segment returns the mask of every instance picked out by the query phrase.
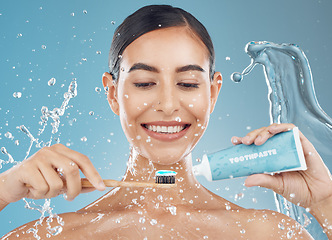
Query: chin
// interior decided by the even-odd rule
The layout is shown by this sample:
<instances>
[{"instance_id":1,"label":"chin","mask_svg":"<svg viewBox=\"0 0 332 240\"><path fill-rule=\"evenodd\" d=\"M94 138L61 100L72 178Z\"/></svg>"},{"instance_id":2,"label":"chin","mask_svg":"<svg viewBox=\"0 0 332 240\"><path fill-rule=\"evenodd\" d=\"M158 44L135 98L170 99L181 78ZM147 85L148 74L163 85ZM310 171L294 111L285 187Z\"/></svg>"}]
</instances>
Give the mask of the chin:
<instances>
[{"instance_id":1,"label":"chin","mask_svg":"<svg viewBox=\"0 0 332 240\"><path fill-rule=\"evenodd\" d=\"M185 153L187 154L183 154L169 155L170 154L161 156L160 155L156 156L157 155L150 155L148 158L152 163L162 165L168 166L173 165L177 163L186 158L186 156L190 155L190 153Z\"/></svg>"}]
</instances>

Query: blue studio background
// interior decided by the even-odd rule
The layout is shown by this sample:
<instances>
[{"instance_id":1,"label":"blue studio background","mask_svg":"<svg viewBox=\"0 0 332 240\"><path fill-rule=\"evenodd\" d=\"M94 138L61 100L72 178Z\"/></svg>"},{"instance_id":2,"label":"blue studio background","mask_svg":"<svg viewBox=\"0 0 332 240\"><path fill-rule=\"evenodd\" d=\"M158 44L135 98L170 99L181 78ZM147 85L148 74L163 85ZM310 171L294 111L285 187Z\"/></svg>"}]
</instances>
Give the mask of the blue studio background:
<instances>
[{"instance_id":1,"label":"blue studio background","mask_svg":"<svg viewBox=\"0 0 332 240\"><path fill-rule=\"evenodd\" d=\"M244 50L246 42L264 40L279 43L296 43L301 47L307 56L311 65L316 93L320 105L328 115L332 116L331 94L332 90L332 82L330 77L332 66L332 51L330 47L332 40L332 0L284 0L274 1L252 0L200 0L151 0L141 1L133 0L67 1L61 0L53 1L37 0L33 1L1 0L0 7L0 147L5 147L17 162L24 159L30 141L16 126L25 125L35 137L47 142L51 135L50 120L43 135L37 137L42 105L52 109L61 105L63 96L72 80L76 78L78 85L78 96L70 101L70 106L62 117L59 132L53 136L60 138L61 143L88 156L104 178L120 179L125 170L129 147L118 120L109 107L103 90L97 91L102 87L101 76L107 69L108 52L115 28L130 14L142 6L149 4L169 4L183 8L193 14L206 26L214 41L216 53L216 69L222 72L224 78L223 85L215 110L211 117L209 127L193 153L194 160L207 152L211 152L231 146L230 138L234 135L242 136L251 130L269 125L269 108L267 96L268 91L261 66L256 67L250 75L246 77L242 83L234 84L229 77L235 70L239 72L251 62ZM242 185L244 178L210 183L203 178L199 178L203 185L219 195L244 207L276 209L272 192L259 188L247 189ZM23 200L8 205L0 214L0 236L17 227L40 216L39 212L25 209ZM71 202L64 200L62 196L52 199L51 205L56 213L78 210L105 193L94 192L87 194L83 194ZM53 77L57 82L49 87L48 82ZM12 164L5 164L0 171L4 172ZM21 92L22 96L18 98L13 97L14 92ZM7 156L0 154L0 159L7 160ZM31 154L39 150L33 146ZM7 132L14 136L9 139ZM41 205L44 201L35 201Z\"/></svg>"}]
</instances>

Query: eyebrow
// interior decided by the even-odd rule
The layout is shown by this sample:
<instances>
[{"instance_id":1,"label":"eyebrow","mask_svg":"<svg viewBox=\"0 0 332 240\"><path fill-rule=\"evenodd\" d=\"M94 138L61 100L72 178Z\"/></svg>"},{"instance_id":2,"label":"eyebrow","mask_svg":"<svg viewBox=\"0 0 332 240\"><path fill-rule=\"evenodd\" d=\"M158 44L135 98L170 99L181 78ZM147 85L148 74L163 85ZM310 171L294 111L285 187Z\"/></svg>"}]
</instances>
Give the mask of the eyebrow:
<instances>
[{"instance_id":1,"label":"eyebrow","mask_svg":"<svg viewBox=\"0 0 332 240\"><path fill-rule=\"evenodd\" d=\"M188 65L181 67L177 68L176 71L177 73L189 71L196 71L205 72L205 70L201 67L199 65L191 64L189 65Z\"/></svg>"},{"instance_id":2,"label":"eyebrow","mask_svg":"<svg viewBox=\"0 0 332 240\"><path fill-rule=\"evenodd\" d=\"M142 63L136 63L129 69L128 73L129 73L136 70L143 70L151 72L159 73L160 71L155 67ZM205 70L201 67L198 65L194 64L190 64L188 65L184 65L186 66L179 67L176 69L176 73L179 73L189 71L196 71L205 72Z\"/></svg>"},{"instance_id":3,"label":"eyebrow","mask_svg":"<svg viewBox=\"0 0 332 240\"><path fill-rule=\"evenodd\" d=\"M159 73L158 69L152 66L146 65L148 64L140 63L136 63L129 69L128 73L136 70L144 70L146 71Z\"/></svg>"}]
</instances>

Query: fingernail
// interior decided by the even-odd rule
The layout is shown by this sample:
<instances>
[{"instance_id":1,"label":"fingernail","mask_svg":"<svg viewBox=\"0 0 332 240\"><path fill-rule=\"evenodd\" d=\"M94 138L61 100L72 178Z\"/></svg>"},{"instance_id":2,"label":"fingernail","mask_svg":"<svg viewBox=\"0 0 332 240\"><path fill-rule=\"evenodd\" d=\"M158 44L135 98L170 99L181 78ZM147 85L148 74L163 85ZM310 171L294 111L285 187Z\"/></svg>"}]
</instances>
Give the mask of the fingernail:
<instances>
[{"instance_id":1,"label":"fingernail","mask_svg":"<svg viewBox=\"0 0 332 240\"><path fill-rule=\"evenodd\" d=\"M246 143L247 144L251 143L250 142L250 137L249 136L245 136L242 140L242 142Z\"/></svg>"},{"instance_id":2,"label":"fingernail","mask_svg":"<svg viewBox=\"0 0 332 240\"><path fill-rule=\"evenodd\" d=\"M256 138L256 141L260 142L262 138L263 137L259 136Z\"/></svg>"},{"instance_id":3,"label":"fingernail","mask_svg":"<svg viewBox=\"0 0 332 240\"><path fill-rule=\"evenodd\" d=\"M102 189L102 191L106 189L106 187L103 181L101 181L101 183L100 181L98 185L100 189L101 191Z\"/></svg>"}]
</instances>

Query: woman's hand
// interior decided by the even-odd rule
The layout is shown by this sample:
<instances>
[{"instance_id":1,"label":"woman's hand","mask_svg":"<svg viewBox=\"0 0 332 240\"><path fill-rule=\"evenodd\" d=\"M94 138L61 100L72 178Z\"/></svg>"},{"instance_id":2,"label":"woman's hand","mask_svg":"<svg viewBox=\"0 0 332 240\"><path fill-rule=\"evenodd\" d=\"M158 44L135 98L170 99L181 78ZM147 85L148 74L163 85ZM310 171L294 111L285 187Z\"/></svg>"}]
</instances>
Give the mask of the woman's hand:
<instances>
[{"instance_id":1,"label":"woman's hand","mask_svg":"<svg viewBox=\"0 0 332 240\"><path fill-rule=\"evenodd\" d=\"M8 170L0 174L0 202L3 207L8 204L19 200L25 197L34 199L53 198L64 192L67 200L72 200L82 192L80 170L85 175L95 188L101 191L105 190L105 186L100 175L86 156L70 149L61 144L57 144L50 147L45 147L38 151L34 155Z\"/></svg>"},{"instance_id":2,"label":"woman's hand","mask_svg":"<svg viewBox=\"0 0 332 240\"><path fill-rule=\"evenodd\" d=\"M245 185L249 187L258 186L268 188L283 196L291 202L306 208L310 208L327 200L332 198L332 180L330 172L313 146L304 135L300 131L300 138L308 170L303 171L287 172L273 175L265 174L257 174L249 176L245 181ZM272 125L255 130L249 133L244 138L236 137L231 138L234 144L244 144L248 145L252 144L261 145L267 141L271 137L278 133L288 131L295 127L293 124L272 124Z\"/></svg>"}]
</instances>

